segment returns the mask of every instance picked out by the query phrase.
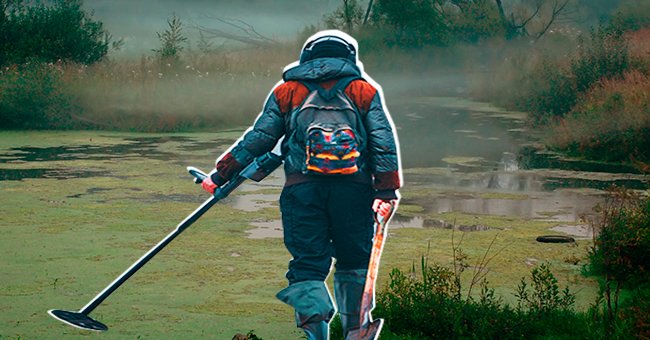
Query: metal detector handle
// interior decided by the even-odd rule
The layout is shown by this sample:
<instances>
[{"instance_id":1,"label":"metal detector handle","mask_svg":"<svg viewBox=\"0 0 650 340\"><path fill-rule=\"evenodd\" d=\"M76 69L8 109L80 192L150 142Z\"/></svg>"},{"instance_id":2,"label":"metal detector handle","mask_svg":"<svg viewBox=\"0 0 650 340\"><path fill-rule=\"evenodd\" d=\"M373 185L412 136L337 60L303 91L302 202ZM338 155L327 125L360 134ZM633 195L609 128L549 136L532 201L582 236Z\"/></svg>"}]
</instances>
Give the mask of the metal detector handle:
<instances>
[{"instance_id":1,"label":"metal detector handle","mask_svg":"<svg viewBox=\"0 0 650 340\"><path fill-rule=\"evenodd\" d=\"M194 180L195 183L198 184L202 183L204 179L208 177L208 174L205 173L199 169L194 167L188 166L187 169L190 174L195 177Z\"/></svg>"},{"instance_id":2,"label":"metal detector handle","mask_svg":"<svg viewBox=\"0 0 650 340\"><path fill-rule=\"evenodd\" d=\"M240 176L254 181L259 182L266 177L280 166L283 162L282 157L272 152L268 152L258 157L240 173Z\"/></svg>"},{"instance_id":3,"label":"metal detector handle","mask_svg":"<svg viewBox=\"0 0 650 340\"><path fill-rule=\"evenodd\" d=\"M237 181L241 179L248 179L259 182L265 178L279 167L283 162L282 157L279 155L272 152L268 152L256 158L237 175L226 184L224 186L228 186L228 183ZM204 179L210 176L199 169L194 167L188 166L187 169L190 174L194 177L194 182L198 184L202 183Z\"/></svg>"}]
</instances>

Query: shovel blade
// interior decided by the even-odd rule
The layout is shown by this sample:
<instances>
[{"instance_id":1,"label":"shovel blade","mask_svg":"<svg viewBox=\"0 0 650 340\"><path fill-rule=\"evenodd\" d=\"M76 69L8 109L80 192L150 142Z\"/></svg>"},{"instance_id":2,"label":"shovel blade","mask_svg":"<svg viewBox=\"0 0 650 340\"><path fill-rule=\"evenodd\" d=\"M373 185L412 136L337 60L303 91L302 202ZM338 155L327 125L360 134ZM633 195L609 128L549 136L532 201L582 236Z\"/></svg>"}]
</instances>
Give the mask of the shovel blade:
<instances>
[{"instance_id":1,"label":"shovel blade","mask_svg":"<svg viewBox=\"0 0 650 340\"><path fill-rule=\"evenodd\" d=\"M53 317L58 320L74 327L79 328L84 330L97 331L107 331L108 327L102 323L98 321L91 318L85 314L77 312L60 310L49 310L48 313Z\"/></svg>"},{"instance_id":2,"label":"shovel blade","mask_svg":"<svg viewBox=\"0 0 650 340\"><path fill-rule=\"evenodd\" d=\"M377 319L372 321L364 327L354 329L349 332L345 340L374 340L378 339L383 325L384 319Z\"/></svg>"}]
</instances>

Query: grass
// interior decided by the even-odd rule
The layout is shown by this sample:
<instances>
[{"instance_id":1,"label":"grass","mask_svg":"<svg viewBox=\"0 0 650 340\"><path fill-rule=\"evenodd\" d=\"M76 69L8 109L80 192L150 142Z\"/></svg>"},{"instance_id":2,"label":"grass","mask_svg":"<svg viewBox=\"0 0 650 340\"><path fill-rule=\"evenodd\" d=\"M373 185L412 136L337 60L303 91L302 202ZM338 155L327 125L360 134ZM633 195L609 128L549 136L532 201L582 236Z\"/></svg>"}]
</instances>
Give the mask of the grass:
<instances>
[{"instance_id":1,"label":"grass","mask_svg":"<svg viewBox=\"0 0 650 340\"><path fill-rule=\"evenodd\" d=\"M0 132L0 153L5 154L17 147L85 146L120 146L135 143L127 139L165 137L165 142L148 146L144 153L154 156L160 152L167 152L167 160L117 152L90 159L2 163L1 169L58 168L100 169L106 173L98 177L64 179L42 178L0 182L0 227L4 236L0 239L0 261L3 289L0 293L0 338L84 338L90 334L60 324L45 314L48 309L80 309L112 280L167 234L205 198L201 190L192 184L183 166L192 165L207 169L218 152L241 132L177 134L149 134L68 131L64 132ZM247 239L245 231L252 228L247 221L263 218L270 220L280 218L276 207L252 212L239 211L225 202L215 207L164 250L90 315L110 326L105 338L230 338L236 333L246 333L251 330L264 339L296 339L302 336L295 326L291 309L273 297L286 283L284 277L289 256L280 239ZM550 223L519 218L454 214L431 215L426 218L436 217L462 224L482 224L496 229L466 234L463 246L471 264L478 261L493 238L497 237L493 249L506 248L491 264L487 278L506 301L512 301L518 280L529 274L528 258L548 263L562 286L568 284L578 295L578 307L584 308L593 301L597 287L594 281L580 276L580 265L567 264L563 259L571 257L584 258L589 242L582 242L575 246L539 244L533 238L551 227ZM424 254L432 262L447 264L451 262L451 229L391 229L383 257L378 287L386 285L390 268L409 269ZM268 184L282 182L276 175L257 189L246 193L275 192ZM188 143L214 143L214 148L186 149ZM422 214L419 206L404 206L406 214ZM418 194L417 188L402 191L405 198ZM170 137L187 137L184 143Z\"/></svg>"}]
</instances>

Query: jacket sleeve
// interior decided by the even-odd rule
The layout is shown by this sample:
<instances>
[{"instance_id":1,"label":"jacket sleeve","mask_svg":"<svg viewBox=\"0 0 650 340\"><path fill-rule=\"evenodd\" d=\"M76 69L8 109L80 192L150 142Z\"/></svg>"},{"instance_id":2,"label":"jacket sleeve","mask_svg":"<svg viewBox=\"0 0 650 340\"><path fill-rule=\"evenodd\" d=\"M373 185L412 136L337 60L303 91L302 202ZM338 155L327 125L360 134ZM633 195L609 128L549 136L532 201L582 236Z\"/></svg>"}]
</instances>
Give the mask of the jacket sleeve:
<instances>
[{"instance_id":1,"label":"jacket sleeve","mask_svg":"<svg viewBox=\"0 0 650 340\"><path fill-rule=\"evenodd\" d=\"M382 97L381 91L376 91L370 103L364 118L364 122L368 139L367 146L370 155L371 167L374 178L374 186L378 193L383 193L386 197L381 198L394 198L395 194L394 192L401 187L400 163L397 137L395 131L390 115L384 107Z\"/></svg>"},{"instance_id":2,"label":"jacket sleeve","mask_svg":"<svg viewBox=\"0 0 650 340\"><path fill-rule=\"evenodd\" d=\"M272 150L280 138L284 135L285 131L284 119L280 110L277 99L272 90L261 112L251 127L245 131L241 138L232 146L230 150L217 160L216 165L218 178L215 183L219 185L224 183L237 173L246 165L253 161L253 159L267 152Z\"/></svg>"}]
</instances>

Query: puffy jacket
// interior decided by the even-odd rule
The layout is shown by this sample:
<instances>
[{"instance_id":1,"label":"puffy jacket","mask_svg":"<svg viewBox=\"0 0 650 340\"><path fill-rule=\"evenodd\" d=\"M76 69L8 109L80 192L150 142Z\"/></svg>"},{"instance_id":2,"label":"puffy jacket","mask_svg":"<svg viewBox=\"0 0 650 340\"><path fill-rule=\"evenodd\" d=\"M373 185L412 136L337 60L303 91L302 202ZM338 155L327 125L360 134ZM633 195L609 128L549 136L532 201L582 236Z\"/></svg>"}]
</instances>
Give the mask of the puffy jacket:
<instances>
[{"instance_id":1,"label":"puffy jacket","mask_svg":"<svg viewBox=\"0 0 650 340\"><path fill-rule=\"evenodd\" d=\"M318 58L287 69L283 75L283 81L272 90L264 106L263 110L254 123L234 145L229 152L217 161L217 173L221 179L216 182L224 182L239 171L244 164L248 164L256 157L272 150L280 138L287 134L287 124L291 111L303 103L310 91L300 81L302 80L316 82L324 88L331 88L339 78L355 76L362 77L362 73L353 62L342 58ZM374 188L379 191L394 191L400 187L399 160L396 137L388 113L384 110L380 91L363 79L352 80L344 92L356 106L362 118L367 136L366 156L368 160L367 166L356 174L344 176L351 180L373 182ZM291 159L286 159L284 168L287 179L286 186L301 182L322 179L322 176L305 175L301 173L301 164L292 164ZM287 144L292 141L286 137L281 144L283 154L286 155L289 149Z\"/></svg>"}]
</instances>

